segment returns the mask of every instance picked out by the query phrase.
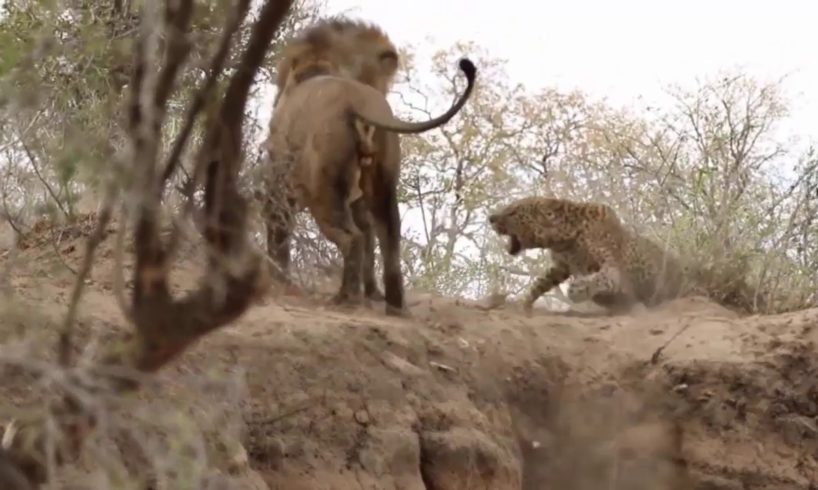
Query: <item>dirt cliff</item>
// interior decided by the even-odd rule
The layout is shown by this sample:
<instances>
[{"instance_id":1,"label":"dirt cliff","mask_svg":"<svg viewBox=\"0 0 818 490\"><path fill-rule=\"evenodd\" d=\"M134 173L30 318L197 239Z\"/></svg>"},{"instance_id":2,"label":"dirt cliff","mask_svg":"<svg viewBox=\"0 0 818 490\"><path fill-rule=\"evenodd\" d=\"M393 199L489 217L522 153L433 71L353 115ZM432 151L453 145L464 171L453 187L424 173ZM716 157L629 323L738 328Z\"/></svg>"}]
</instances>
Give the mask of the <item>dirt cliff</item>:
<instances>
[{"instance_id":1,"label":"dirt cliff","mask_svg":"<svg viewBox=\"0 0 818 490\"><path fill-rule=\"evenodd\" d=\"M411 320L384 317L381 304L351 309L329 306L327 295L295 297L272 293L234 324L205 338L134 397L120 401L89 447L90 455L63 473L71 488L127 488L110 484L114 467L124 475L146 464L162 477L158 488L486 490L709 489L806 489L818 486L818 309L775 316L742 317L700 298L681 299L649 311L614 317L583 317L537 311L528 318L513 304L487 310L469 302L409 293ZM31 374L9 366L23 354L47 359L85 242L83 230L66 231L54 247L52 231L25 243L12 270L13 301L5 304L2 333L4 370L2 414L48 395ZM79 355L91 356L108 337L127 329L113 293L114 252L111 235L102 246L81 310ZM172 277L181 291L197 280L196 258L186 258ZM197 476L181 485L181 474Z\"/></svg>"}]
</instances>

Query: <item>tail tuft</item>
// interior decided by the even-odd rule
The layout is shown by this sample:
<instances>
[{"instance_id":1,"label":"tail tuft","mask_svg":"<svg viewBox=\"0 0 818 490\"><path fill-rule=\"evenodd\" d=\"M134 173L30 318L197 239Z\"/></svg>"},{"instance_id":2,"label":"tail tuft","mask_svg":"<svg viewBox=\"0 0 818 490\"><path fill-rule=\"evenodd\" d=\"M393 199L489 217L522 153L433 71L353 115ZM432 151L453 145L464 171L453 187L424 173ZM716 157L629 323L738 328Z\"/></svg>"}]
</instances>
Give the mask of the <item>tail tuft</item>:
<instances>
[{"instance_id":1,"label":"tail tuft","mask_svg":"<svg viewBox=\"0 0 818 490\"><path fill-rule=\"evenodd\" d=\"M473 62L469 59L464 57L460 59L459 63L459 67L464 73L466 77L470 83L475 79L476 73L476 68Z\"/></svg>"}]
</instances>

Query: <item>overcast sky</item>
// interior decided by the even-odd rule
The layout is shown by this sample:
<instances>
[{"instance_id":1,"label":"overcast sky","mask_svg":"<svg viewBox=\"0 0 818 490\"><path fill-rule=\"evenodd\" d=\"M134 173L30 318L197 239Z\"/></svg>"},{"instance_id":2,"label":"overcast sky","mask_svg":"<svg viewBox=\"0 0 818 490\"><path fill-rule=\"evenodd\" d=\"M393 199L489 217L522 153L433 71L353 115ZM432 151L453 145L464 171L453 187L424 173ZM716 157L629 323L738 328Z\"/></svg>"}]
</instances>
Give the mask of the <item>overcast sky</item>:
<instances>
[{"instance_id":1,"label":"overcast sky","mask_svg":"<svg viewBox=\"0 0 818 490\"><path fill-rule=\"evenodd\" d=\"M490 56L507 60L507 72L512 83L521 83L531 90L549 86L567 90L578 89L594 98L605 97L612 104L634 106L667 102L662 91L670 84L692 87L698 78L718 76L720 70L739 68L763 81L775 81L785 76L784 89L791 103L791 117L779 128L785 137L794 135L801 138L801 146L818 137L818 3L805 0L509 0L502 1L430 0L393 1L383 0L328 0L328 14L345 13L379 24L398 46L413 45L422 59L459 41L474 41L487 50ZM421 229L421 220L410 211L403 220L404 231Z\"/></svg>"},{"instance_id":2,"label":"overcast sky","mask_svg":"<svg viewBox=\"0 0 818 490\"><path fill-rule=\"evenodd\" d=\"M379 24L399 46L413 44L425 55L461 40L473 40L486 48L491 56L508 60L508 72L512 82L520 82L530 89L551 85L567 89L578 88L595 97L606 97L615 104L632 104L639 94L651 101L660 96L664 85L674 83L690 86L699 77L716 75L720 69L740 67L756 76L771 80L788 75L784 86L792 101L792 116L786 129L806 138L818 138L818 4L805 0L586 0L507 0L503 1L429 0L394 1L380 0L327 0L330 13L345 12Z\"/></svg>"}]
</instances>

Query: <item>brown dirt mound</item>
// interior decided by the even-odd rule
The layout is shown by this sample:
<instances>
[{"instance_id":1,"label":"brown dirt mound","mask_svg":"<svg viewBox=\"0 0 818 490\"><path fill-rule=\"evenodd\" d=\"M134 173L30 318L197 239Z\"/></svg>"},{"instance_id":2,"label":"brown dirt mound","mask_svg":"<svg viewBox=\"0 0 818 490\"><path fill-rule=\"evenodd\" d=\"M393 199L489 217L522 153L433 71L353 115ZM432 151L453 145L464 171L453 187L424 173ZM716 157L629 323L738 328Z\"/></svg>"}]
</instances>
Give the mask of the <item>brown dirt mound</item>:
<instances>
[{"instance_id":1,"label":"brown dirt mound","mask_svg":"<svg viewBox=\"0 0 818 490\"><path fill-rule=\"evenodd\" d=\"M207 488L334 489L570 489L806 489L818 481L818 364L818 309L769 317L742 317L700 298L687 298L631 316L592 318L537 312L529 319L513 304L486 311L468 303L425 295L409 295L413 319L385 318L380 304L353 310L330 307L325 297L297 298L271 295L232 326L209 336L159 376L160 383L124 406L125 417L138 420L140 411L157 416L175 405L195 420L204 409L223 406L225 413L242 416L234 429L253 471L235 469L235 450L210 455L210 464L232 485ZM51 342L56 335L52 326L64 312L74 269L84 248L81 232L64 239L57 248L41 244L22 250L12 275L16 317L7 312L2 341L34 334ZM126 327L112 294L113 254L109 237L101 249L82 308L80 350ZM3 395L7 405L20 405L39 397L30 377L7 372ZM198 276L197 260L188 257L172 276L178 288L188 288ZM211 384L224 379L240 380L244 390L214 395ZM231 425L211 418L197 424L204 432L225 433Z\"/></svg>"}]
</instances>

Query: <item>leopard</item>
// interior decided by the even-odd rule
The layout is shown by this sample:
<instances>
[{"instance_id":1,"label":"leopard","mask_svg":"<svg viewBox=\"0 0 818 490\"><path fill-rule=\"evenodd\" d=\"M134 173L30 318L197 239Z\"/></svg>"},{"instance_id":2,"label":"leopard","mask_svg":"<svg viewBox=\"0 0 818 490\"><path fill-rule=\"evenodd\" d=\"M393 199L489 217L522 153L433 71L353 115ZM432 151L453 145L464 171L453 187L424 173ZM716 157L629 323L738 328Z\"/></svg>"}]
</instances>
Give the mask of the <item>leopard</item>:
<instances>
[{"instance_id":1,"label":"leopard","mask_svg":"<svg viewBox=\"0 0 818 490\"><path fill-rule=\"evenodd\" d=\"M278 273L272 275L285 281L290 260L290 239L294 225L293 215L304 209L309 210L322 234L338 247L344 262L340 289L333 299L336 304L359 304L364 300L385 300L387 315L407 316L400 259L400 220L397 189L400 173L401 152L399 134L423 132L443 125L459 112L472 94L477 69L469 58L461 58L458 65L467 82L465 89L446 112L427 121L411 122L396 119L386 97L398 65L397 50L385 34L374 25L357 21L336 19L318 23L284 47L279 74L279 94L276 98L265 147L269 170L267 174L265 215L268 253L277 265ZM380 291L374 277L374 249L376 236L381 250L384 291Z\"/></svg>"},{"instance_id":2,"label":"leopard","mask_svg":"<svg viewBox=\"0 0 818 490\"><path fill-rule=\"evenodd\" d=\"M645 236L627 228L610 205L596 201L583 201L554 197L528 196L516 200L489 214L488 221L495 234L508 237L507 252L513 257L528 249L545 249L550 251L552 264L543 274L535 278L523 301L524 311L530 315L535 301L544 294L571 278L567 293L568 299L575 304L590 300L613 314L630 311L640 303L646 307L652 307L676 297L681 293L685 268L676 255Z\"/></svg>"}]
</instances>

